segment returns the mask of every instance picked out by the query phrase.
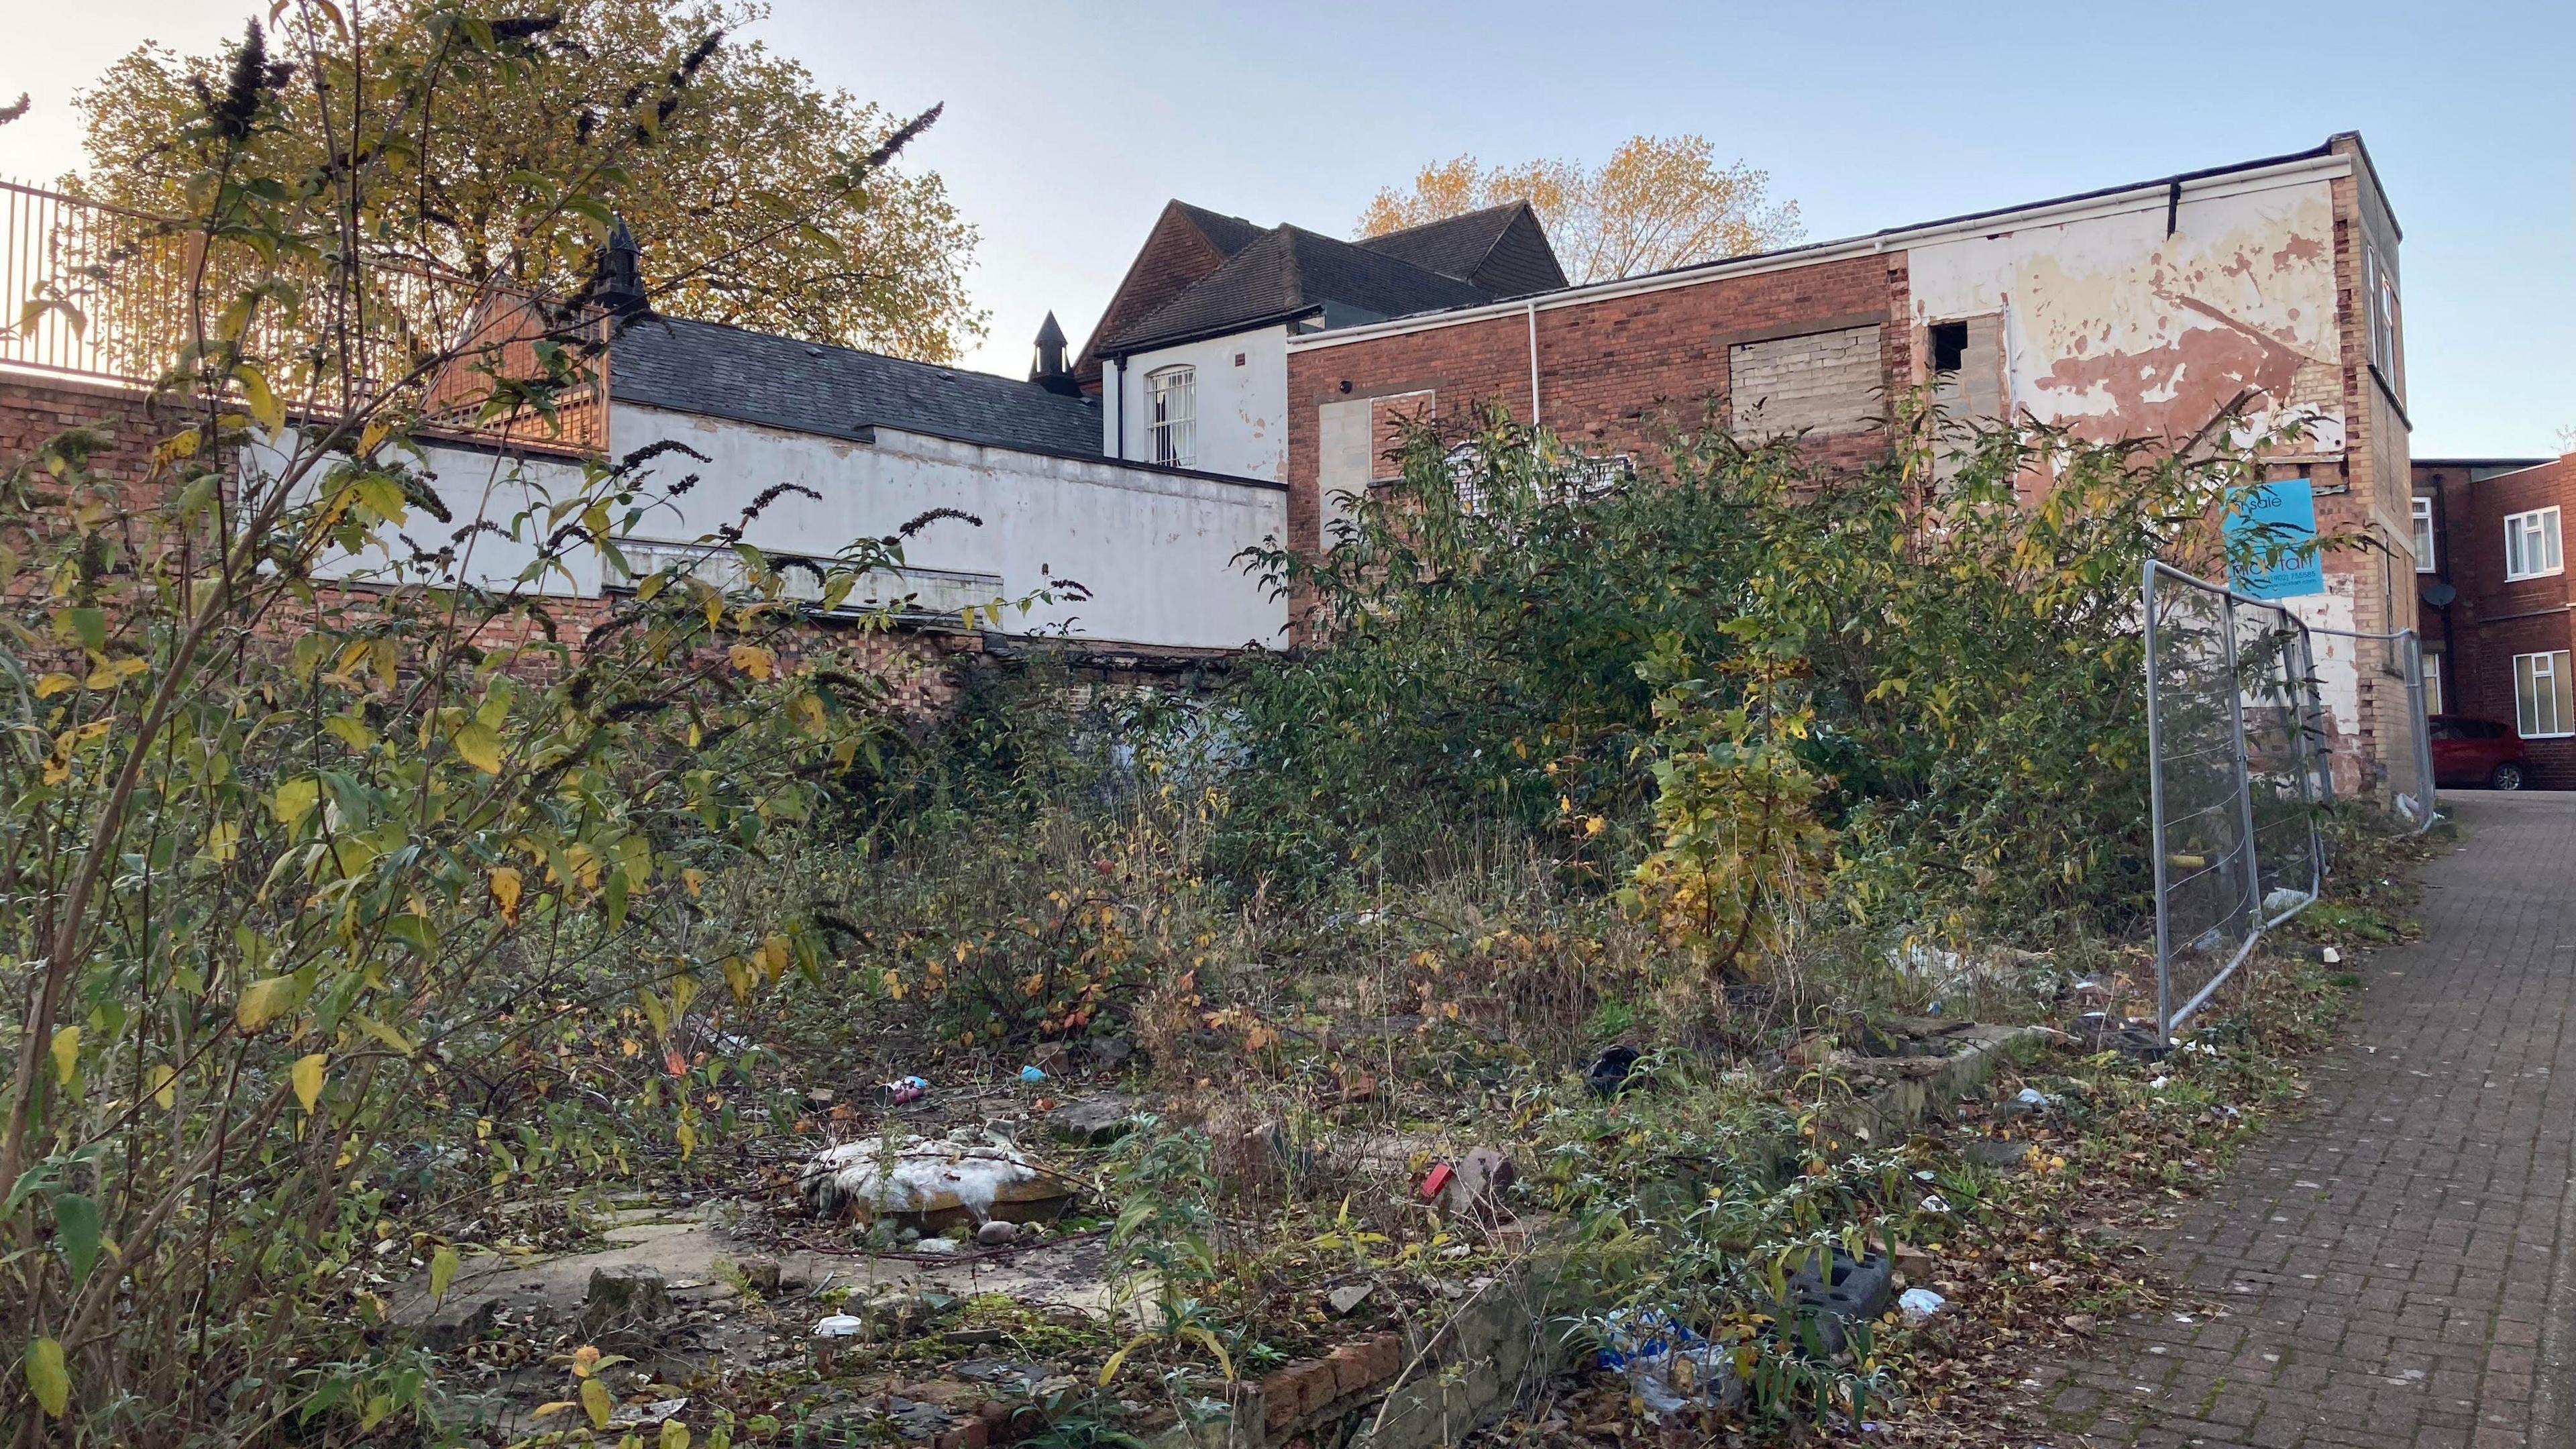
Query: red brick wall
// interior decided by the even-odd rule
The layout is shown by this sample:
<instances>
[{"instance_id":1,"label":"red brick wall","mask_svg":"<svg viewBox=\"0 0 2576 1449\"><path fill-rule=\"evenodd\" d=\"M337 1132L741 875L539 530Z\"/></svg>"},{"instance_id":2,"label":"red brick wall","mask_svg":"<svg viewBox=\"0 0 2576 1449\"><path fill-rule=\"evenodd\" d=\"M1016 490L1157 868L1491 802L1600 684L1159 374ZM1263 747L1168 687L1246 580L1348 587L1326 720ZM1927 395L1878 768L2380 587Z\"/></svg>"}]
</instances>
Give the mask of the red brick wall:
<instances>
[{"instance_id":1,"label":"red brick wall","mask_svg":"<svg viewBox=\"0 0 2576 1449\"><path fill-rule=\"evenodd\" d=\"M1097 388L1103 365L1094 350L1102 341L1126 331L1189 286L1209 275L1228 258L1174 207L1167 205L1130 267L1075 364L1075 377Z\"/></svg>"},{"instance_id":2,"label":"red brick wall","mask_svg":"<svg viewBox=\"0 0 2576 1449\"><path fill-rule=\"evenodd\" d=\"M2510 722L2516 721L2513 655L2576 649L2576 588L2567 572L2516 581L2506 580L2504 518L2551 505L2561 508L2561 555L2576 551L2576 454L2547 465L2473 480L2466 469L2442 469L2438 484L2426 477L2426 488L2438 490L2441 574L2459 592L2450 609L2445 708L2450 712ZM2531 740L2529 783L2543 788L2576 788L2576 739ZM2443 644L2442 612L2426 606L2419 626L2429 643Z\"/></svg>"},{"instance_id":3,"label":"red brick wall","mask_svg":"<svg viewBox=\"0 0 2576 1449\"><path fill-rule=\"evenodd\" d=\"M1600 452L1652 455L1666 425L1695 428L1711 401L1728 418L1731 346L1765 337L1880 323L1882 369L1892 392L1911 384L1913 355L1905 258L1901 254L1854 257L1536 311L1539 421ZM1531 318L1524 312L1295 353L1289 358L1289 538L1302 550L1319 548L1318 408L1331 401L1431 390L1439 417L1454 420L1487 400L1526 420L1531 406ZM1874 431L1816 439L1820 453L1838 463L1860 464L1885 453L1884 434Z\"/></svg>"},{"instance_id":4,"label":"red brick wall","mask_svg":"<svg viewBox=\"0 0 2576 1449\"><path fill-rule=\"evenodd\" d=\"M130 388L29 374L0 373L0 470L13 469L47 439L75 427L99 426L113 435L109 449L92 456L92 466L104 476L128 484L140 484L152 476L151 451L164 433L176 430L176 423L155 425L146 393ZM153 501L149 496L137 496L137 503Z\"/></svg>"}]
</instances>

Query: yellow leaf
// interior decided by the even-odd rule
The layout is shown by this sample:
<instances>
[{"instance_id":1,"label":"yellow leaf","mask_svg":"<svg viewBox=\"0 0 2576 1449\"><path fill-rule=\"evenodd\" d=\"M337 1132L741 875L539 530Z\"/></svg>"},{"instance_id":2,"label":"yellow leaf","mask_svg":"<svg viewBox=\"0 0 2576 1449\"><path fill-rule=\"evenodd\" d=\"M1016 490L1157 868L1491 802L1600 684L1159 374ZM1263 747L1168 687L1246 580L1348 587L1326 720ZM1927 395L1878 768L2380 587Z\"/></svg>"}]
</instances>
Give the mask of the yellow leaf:
<instances>
[{"instance_id":1,"label":"yellow leaf","mask_svg":"<svg viewBox=\"0 0 2576 1449\"><path fill-rule=\"evenodd\" d=\"M522 889L522 874L512 866L493 867L489 873L489 890L506 923L515 924L518 918Z\"/></svg>"},{"instance_id":2,"label":"yellow leaf","mask_svg":"<svg viewBox=\"0 0 2576 1449\"><path fill-rule=\"evenodd\" d=\"M323 1086L327 1055L322 1053L312 1053L299 1058L290 1069L291 1084L297 1098L307 1113L313 1111Z\"/></svg>"},{"instance_id":3,"label":"yellow leaf","mask_svg":"<svg viewBox=\"0 0 2576 1449\"><path fill-rule=\"evenodd\" d=\"M77 1074L79 1046L82 1033L80 1027L74 1025L60 1028L54 1034L51 1041L51 1053L61 1084L67 1087L73 1083Z\"/></svg>"},{"instance_id":4,"label":"yellow leaf","mask_svg":"<svg viewBox=\"0 0 2576 1449\"><path fill-rule=\"evenodd\" d=\"M318 806L320 783L316 778L307 777L289 781L279 786L272 800L272 811L278 821L292 830Z\"/></svg>"},{"instance_id":5,"label":"yellow leaf","mask_svg":"<svg viewBox=\"0 0 2576 1449\"><path fill-rule=\"evenodd\" d=\"M69 674L54 672L43 675L36 683L33 691L38 698L47 698L76 687L79 681Z\"/></svg>"},{"instance_id":6,"label":"yellow leaf","mask_svg":"<svg viewBox=\"0 0 2576 1449\"><path fill-rule=\"evenodd\" d=\"M209 857L219 863L228 862L236 858L238 851L239 825L229 821L223 821L214 825L208 832L205 850Z\"/></svg>"},{"instance_id":7,"label":"yellow leaf","mask_svg":"<svg viewBox=\"0 0 2576 1449\"><path fill-rule=\"evenodd\" d=\"M454 1278L459 1266L459 1257L453 1245L443 1245L434 1253L430 1267L430 1292L433 1300L442 1300Z\"/></svg>"},{"instance_id":8,"label":"yellow leaf","mask_svg":"<svg viewBox=\"0 0 2576 1449\"><path fill-rule=\"evenodd\" d=\"M772 935L765 938L755 954L756 962L774 986L781 981L790 958L789 942L783 935Z\"/></svg>"},{"instance_id":9,"label":"yellow leaf","mask_svg":"<svg viewBox=\"0 0 2576 1449\"><path fill-rule=\"evenodd\" d=\"M799 694L790 705L789 712L796 725L807 734L819 737L827 731L828 723L825 709L818 695L809 692Z\"/></svg>"},{"instance_id":10,"label":"yellow leaf","mask_svg":"<svg viewBox=\"0 0 2576 1449\"><path fill-rule=\"evenodd\" d=\"M406 1057L412 1056L416 1048L402 1033L387 1025L362 1013L352 1013L351 1020L365 1033Z\"/></svg>"},{"instance_id":11,"label":"yellow leaf","mask_svg":"<svg viewBox=\"0 0 2576 1449\"><path fill-rule=\"evenodd\" d=\"M284 405L275 395L266 378L255 368L246 365L235 368L235 376L241 384L249 413L268 433L275 434L283 430L285 419Z\"/></svg>"},{"instance_id":12,"label":"yellow leaf","mask_svg":"<svg viewBox=\"0 0 2576 1449\"><path fill-rule=\"evenodd\" d=\"M236 1022L244 1032L257 1032L301 1002L298 979L290 974L262 979L252 983L243 990L236 1007Z\"/></svg>"},{"instance_id":13,"label":"yellow leaf","mask_svg":"<svg viewBox=\"0 0 2576 1449\"><path fill-rule=\"evenodd\" d=\"M542 1419L580 1406L579 1402L574 1400L552 1401L541 1405L532 1410L530 1417L534 1419Z\"/></svg>"},{"instance_id":14,"label":"yellow leaf","mask_svg":"<svg viewBox=\"0 0 2576 1449\"><path fill-rule=\"evenodd\" d=\"M691 1431L677 1418L663 1420L659 1436L659 1449L689 1449L691 1442Z\"/></svg>"},{"instance_id":15,"label":"yellow leaf","mask_svg":"<svg viewBox=\"0 0 2576 1449\"><path fill-rule=\"evenodd\" d=\"M688 868L683 870L683 883L689 895L693 898L700 896L707 872L694 868Z\"/></svg>"},{"instance_id":16,"label":"yellow leaf","mask_svg":"<svg viewBox=\"0 0 2576 1449\"><path fill-rule=\"evenodd\" d=\"M581 1401L595 1428L605 1428L613 1411L613 1401L605 1383L596 1377L587 1377L582 1380L580 1392Z\"/></svg>"},{"instance_id":17,"label":"yellow leaf","mask_svg":"<svg viewBox=\"0 0 2576 1449\"><path fill-rule=\"evenodd\" d=\"M156 1105L166 1110L175 1105L175 1069L167 1065L158 1065L152 1068L150 1094Z\"/></svg>"},{"instance_id":18,"label":"yellow leaf","mask_svg":"<svg viewBox=\"0 0 2576 1449\"><path fill-rule=\"evenodd\" d=\"M684 1119L677 1123L675 1130L675 1139L681 1149L684 1162L690 1157L696 1144L696 1135L690 1123Z\"/></svg>"},{"instance_id":19,"label":"yellow leaf","mask_svg":"<svg viewBox=\"0 0 2576 1449\"><path fill-rule=\"evenodd\" d=\"M25 1353L24 1372L32 1395L47 1415L59 1418L66 1413L70 1385L61 1344L52 1337L39 1337L30 1343Z\"/></svg>"},{"instance_id":20,"label":"yellow leaf","mask_svg":"<svg viewBox=\"0 0 2576 1449\"><path fill-rule=\"evenodd\" d=\"M595 1346L586 1344L577 1349L572 1359L572 1370L577 1378L588 1378L591 1374L601 1358L601 1351Z\"/></svg>"},{"instance_id":21,"label":"yellow leaf","mask_svg":"<svg viewBox=\"0 0 2576 1449\"><path fill-rule=\"evenodd\" d=\"M487 774L498 774L501 768L502 742L498 733L489 726L478 721L466 725L455 734L453 742L458 754L470 764Z\"/></svg>"},{"instance_id":22,"label":"yellow leaf","mask_svg":"<svg viewBox=\"0 0 2576 1449\"><path fill-rule=\"evenodd\" d=\"M85 689L100 692L111 691L123 682L148 670L150 661L139 657L130 656L94 666L84 684Z\"/></svg>"},{"instance_id":23,"label":"yellow leaf","mask_svg":"<svg viewBox=\"0 0 2576 1449\"><path fill-rule=\"evenodd\" d=\"M756 645L736 643L728 653L733 667L759 680L767 680L775 665L776 657L772 650Z\"/></svg>"}]
</instances>

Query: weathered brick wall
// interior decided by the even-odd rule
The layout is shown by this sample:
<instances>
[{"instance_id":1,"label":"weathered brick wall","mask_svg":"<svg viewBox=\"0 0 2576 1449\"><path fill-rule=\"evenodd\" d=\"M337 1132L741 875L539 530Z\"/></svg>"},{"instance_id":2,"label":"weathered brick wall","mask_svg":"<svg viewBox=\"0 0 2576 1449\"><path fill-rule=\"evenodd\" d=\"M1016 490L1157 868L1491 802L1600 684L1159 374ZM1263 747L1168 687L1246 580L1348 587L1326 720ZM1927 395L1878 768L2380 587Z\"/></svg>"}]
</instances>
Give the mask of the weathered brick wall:
<instances>
[{"instance_id":1,"label":"weathered brick wall","mask_svg":"<svg viewBox=\"0 0 2576 1449\"><path fill-rule=\"evenodd\" d=\"M128 496L140 507L156 503L159 484L151 459L156 442L178 426L176 418L154 418L147 394L134 389L38 375L0 373L0 470L13 468L42 442L72 427L95 426L111 433L111 446L92 457L92 466L105 477L138 488ZM961 686L957 662L983 652L980 635L908 630L889 632L827 626L815 630L810 646L791 651L802 657L832 656L844 667L871 672L887 682L890 706L907 717L935 714L952 703ZM487 649L536 644L551 636L578 651L584 639L608 620L622 599L596 596L544 598L531 612L496 618L478 631L475 643ZM383 595L365 588L325 589L307 606L271 622L281 638L336 617L373 611ZM531 660L530 670L542 673L545 667Z\"/></svg>"},{"instance_id":2,"label":"weathered brick wall","mask_svg":"<svg viewBox=\"0 0 2576 1449\"><path fill-rule=\"evenodd\" d=\"M1133 327L1182 290L1209 275L1228 258L1175 208L1167 206L1132 264L1075 364L1076 377L1087 385L1097 385L1102 375L1102 361L1091 349Z\"/></svg>"},{"instance_id":3,"label":"weathered brick wall","mask_svg":"<svg viewBox=\"0 0 2576 1449\"><path fill-rule=\"evenodd\" d=\"M176 420L156 420L147 394L137 389L33 374L0 373L0 469L12 469L44 441L75 427L98 427L111 434L111 446L92 457L92 465L104 476L133 486L151 479L153 449L163 434L177 429ZM137 503L157 501L153 496L136 495Z\"/></svg>"},{"instance_id":4,"label":"weathered brick wall","mask_svg":"<svg viewBox=\"0 0 2576 1449\"><path fill-rule=\"evenodd\" d=\"M1489 401L1526 420L1532 412L1531 335L1536 332L1538 421L1597 452L1651 456L1670 427L1696 428L1712 406L1721 421L1734 416L1734 351L1804 336L1874 329L1877 361L1867 415L1881 412L1887 395L1913 382L1914 339L1901 323L1909 308L1905 259L1901 254L1851 257L1536 310L1501 314L1429 329L1290 353L1288 461L1290 539L1300 549L1320 546L1318 470L1320 409L1332 403L1426 393L1439 418L1454 421ZM1857 465L1884 455L1886 441L1878 430L1858 428L1816 437L1818 453L1838 465Z\"/></svg>"}]
</instances>

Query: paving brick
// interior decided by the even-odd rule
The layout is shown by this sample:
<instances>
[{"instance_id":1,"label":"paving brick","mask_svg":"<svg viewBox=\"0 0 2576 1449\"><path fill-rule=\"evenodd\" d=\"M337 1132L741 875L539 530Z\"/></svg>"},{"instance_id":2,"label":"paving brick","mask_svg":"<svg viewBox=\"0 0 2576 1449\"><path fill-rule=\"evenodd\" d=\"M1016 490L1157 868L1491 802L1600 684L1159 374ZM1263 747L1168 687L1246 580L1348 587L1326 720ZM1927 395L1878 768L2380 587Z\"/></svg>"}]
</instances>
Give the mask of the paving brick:
<instances>
[{"instance_id":1,"label":"paving brick","mask_svg":"<svg viewBox=\"0 0 2576 1449\"><path fill-rule=\"evenodd\" d=\"M2563 1216L2576 1142L2576 835L2576 794L2444 795L2464 837L2427 869L2422 942L2371 954L2356 965L2364 981L2354 1025L2312 1072L2315 1091L2307 1113L2266 1133L2214 1193L2178 1214L2155 1241L2166 1270L2223 1305L2195 1334L2165 1317L2109 1326L2085 1360L2032 1371L2043 1383L2106 1386L2112 1407L2078 1440L2089 1449L2191 1444L2202 1449L2305 1449L2309 1446L2498 1446L2557 1444L2576 1395L2576 1302L2550 1300ZM2204 1352L2224 1353L2225 1389L2212 1398Z\"/></svg>"}]
</instances>

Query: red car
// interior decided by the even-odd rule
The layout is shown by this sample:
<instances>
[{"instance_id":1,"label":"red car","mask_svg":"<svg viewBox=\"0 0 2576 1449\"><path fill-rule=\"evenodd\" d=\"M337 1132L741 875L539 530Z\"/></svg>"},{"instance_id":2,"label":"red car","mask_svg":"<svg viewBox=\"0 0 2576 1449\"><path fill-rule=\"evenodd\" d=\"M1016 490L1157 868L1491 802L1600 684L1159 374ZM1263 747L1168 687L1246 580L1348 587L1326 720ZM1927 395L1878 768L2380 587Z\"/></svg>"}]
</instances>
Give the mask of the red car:
<instances>
[{"instance_id":1,"label":"red car","mask_svg":"<svg viewBox=\"0 0 2576 1449\"><path fill-rule=\"evenodd\" d=\"M2523 788L2525 744L2513 726L2505 723L2462 716L2438 715L2429 718L2431 761L2437 787L2486 786L2501 790L2518 790Z\"/></svg>"}]
</instances>

